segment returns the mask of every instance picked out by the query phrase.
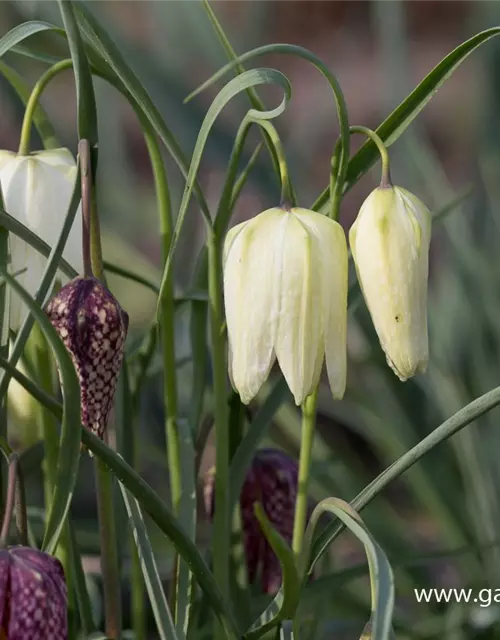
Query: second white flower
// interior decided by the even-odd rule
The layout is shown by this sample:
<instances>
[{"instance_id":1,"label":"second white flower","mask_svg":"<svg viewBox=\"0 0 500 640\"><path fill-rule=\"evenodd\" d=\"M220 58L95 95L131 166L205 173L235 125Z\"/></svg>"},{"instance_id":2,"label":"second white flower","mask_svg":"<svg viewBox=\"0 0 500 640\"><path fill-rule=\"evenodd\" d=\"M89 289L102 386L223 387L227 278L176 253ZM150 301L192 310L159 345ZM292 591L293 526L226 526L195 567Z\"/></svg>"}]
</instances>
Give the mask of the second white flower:
<instances>
[{"instance_id":1,"label":"second white flower","mask_svg":"<svg viewBox=\"0 0 500 640\"><path fill-rule=\"evenodd\" d=\"M244 403L250 402L265 381L276 358L297 404L301 404L318 384L324 358L333 396L340 399L344 394L346 378L347 272L347 249L344 231L339 224L321 214L301 208L272 208L233 228L226 237L224 252L224 293L229 345L229 365L231 381Z\"/></svg>"}]
</instances>

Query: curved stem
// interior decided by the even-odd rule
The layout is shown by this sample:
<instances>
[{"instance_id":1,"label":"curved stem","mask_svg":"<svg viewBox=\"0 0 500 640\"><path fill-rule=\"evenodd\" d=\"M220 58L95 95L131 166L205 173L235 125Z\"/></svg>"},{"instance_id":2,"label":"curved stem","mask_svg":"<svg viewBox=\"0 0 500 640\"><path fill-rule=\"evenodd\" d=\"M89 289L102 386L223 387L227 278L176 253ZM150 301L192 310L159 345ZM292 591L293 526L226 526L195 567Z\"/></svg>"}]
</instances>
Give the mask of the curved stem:
<instances>
[{"instance_id":1,"label":"curved stem","mask_svg":"<svg viewBox=\"0 0 500 640\"><path fill-rule=\"evenodd\" d=\"M363 134L370 138L376 145L381 157L382 165L382 174L380 187L387 188L392 186L390 175L390 166L388 150L381 139L376 132L364 126L352 126L350 129L350 133L356 133Z\"/></svg>"},{"instance_id":2,"label":"curved stem","mask_svg":"<svg viewBox=\"0 0 500 640\"><path fill-rule=\"evenodd\" d=\"M301 552L307 519L308 501L308 491L310 470L316 418L316 409L318 397L318 387L305 400L302 407L302 419L300 456L299 460L298 481L292 544L292 549L298 559Z\"/></svg>"},{"instance_id":3,"label":"curved stem","mask_svg":"<svg viewBox=\"0 0 500 640\"><path fill-rule=\"evenodd\" d=\"M230 531L228 481L229 455L229 438L224 334L222 330L223 318L222 287L222 258L221 241L215 234L211 233L208 239L209 299L210 320L212 347L213 381L215 401L216 467L215 488L215 507L213 537L213 557L214 575L224 597L228 600L229 590L229 563Z\"/></svg>"},{"instance_id":4,"label":"curved stem","mask_svg":"<svg viewBox=\"0 0 500 640\"><path fill-rule=\"evenodd\" d=\"M350 150L349 124L347 107L341 87L336 77L329 69L320 58L310 51L302 47L288 44L273 44L259 47L237 57L220 69L201 85L185 99L185 102L216 82L230 70L235 68L241 73L243 63L250 59L264 55L277 53L297 56L311 63L325 77L333 92L336 105L342 143L339 159L339 171L334 187L334 193L330 194L335 204L337 211L332 217L338 217L338 210L347 172ZM324 203L321 195L311 207L314 211ZM251 103L258 108L262 108L262 103L251 95ZM217 27L215 17L210 16L220 38L221 29ZM235 53L231 49L230 56Z\"/></svg>"},{"instance_id":5,"label":"curved stem","mask_svg":"<svg viewBox=\"0 0 500 640\"><path fill-rule=\"evenodd\" d=\"M19 457L16 453L12 453L9 458L8 475L8 481L6 502L0 534L0 548L5 548L7 545L10 527L16 499L17 471L19 461Z\"/></svg>"},{"instance_id":6,"label":"curved stem","mask_svg":"<svg viewBox=\"0 0 500 640\"><path fill-rule=\"evenodd\" d=\"M41 95L49 82L58 74L72 66L72 59L65 59L55 64L46 71L38 80L33 89L27 104L23 120L21 132L20 141L18 152L19 155L28 155L32 123L35 110Z\"/></svg>"},{"instance_id":7,"label":"curved stem","mask_svg":"<svg viewBox=\"0 0 500 640\"><path fill-rule=\"evenodd\" d=\"M289 177L288 167L286 161L283 146L276 129L272 123L267 120L263 120L256 118L253 121L266 131L274 147L278 161L281 183L281 191L280 206L292 206L295 200Z\"/></svg>"}]
</instances>

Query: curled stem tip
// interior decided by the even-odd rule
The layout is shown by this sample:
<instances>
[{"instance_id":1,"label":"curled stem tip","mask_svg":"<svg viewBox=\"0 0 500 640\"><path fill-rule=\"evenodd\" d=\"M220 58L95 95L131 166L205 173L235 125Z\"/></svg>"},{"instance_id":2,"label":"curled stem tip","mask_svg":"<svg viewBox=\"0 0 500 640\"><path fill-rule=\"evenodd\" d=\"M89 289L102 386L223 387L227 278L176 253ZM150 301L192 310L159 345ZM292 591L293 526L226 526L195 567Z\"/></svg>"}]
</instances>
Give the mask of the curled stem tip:
<instances>
[{"instance_id":1,"label":"curled stem tip","mask_svg":"<svg viewBox=\"0 0 500 640\"><path fill-rule=\"evenodd\" d=\"M357 133L365 135L373 141L377 147L381 157L382 165L382 173L380 187L383 188L388 188L392 186L390 174L390 164L388 150L381 138L377 133L367 127L361 126L354 126L350 127L350 133Z\"/></svg>"}]
</instances>

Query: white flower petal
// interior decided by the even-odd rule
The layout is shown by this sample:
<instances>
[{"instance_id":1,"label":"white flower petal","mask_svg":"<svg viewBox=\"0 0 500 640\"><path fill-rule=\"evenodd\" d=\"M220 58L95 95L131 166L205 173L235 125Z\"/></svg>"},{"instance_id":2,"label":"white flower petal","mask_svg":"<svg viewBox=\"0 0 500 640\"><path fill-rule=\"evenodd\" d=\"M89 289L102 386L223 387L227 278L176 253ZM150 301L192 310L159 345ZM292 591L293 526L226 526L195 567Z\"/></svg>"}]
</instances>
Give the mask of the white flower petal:
<instances>
[{"instance_id":1,"label":"white flower petal","mask_svg":"<svg viewBox=\"0 0 500 640\"><path fill-rule=\"evenodd\" d=\"M322 339L319 346L322 360L324 352L330 386L334 398L338 399L342 398L345 391L346 376L347 287L348 265L347 245L344 231L338 223L321 214L305 211L305 215L300 215L300 219L307 227L313 242L315 262L315 272L321 280L321 288L320 305L315 311L321 315L322 325ZM320 378L318 373L314 383L314 387Z\"/></svg>"},{"instance_id":2,"label":"white flower petal","mask_svg":"<svg viewBox=\"0 0 500 640\"><path fill-rule=\"evenodd\" d=\"M274 343L278 313L276 287L279 270L280 254L283 244L281 238L283 232L282 215L279 209L270 209L248 222L234 228L227 236L225 245L224 278L225 307L230 349L230 375L233 385L241 396L242 402L247 403L254 397L268 376L274 360Z\"/></svg>"},{"instance_id":3,"label":"white flower petal","mask_svg":"<svg viewBox=\"0 0 500 640\"><path fill-rule=\"evenodd\" d=\"M318 370L317 366L319 345L322 341L321 295L322 281L318 268L318 259L315 243L311 237L307 227L301 222L300 216L296 216L293 211L286 213L286 232L284 238L283 258L280 273L279 304L279 320L276 338L276 355L285 378L295 399L296 405L300 405L313 389L317 382Z\"/></svg>"},{"instance_id":4,"label":"white flower petal","mask_svg":"<svg viewBox=\"0 0 500 640\"><path fill-rule=\"evenodd\" d=\"M0 152L0 178L7 212L35 233L51 246L55 244L63 225L77 176L76 164L68 149L59 149L41 152L27 156L18 156L9 152ZM25 268L28 270L20 277L20 283L33 295L38 287L46 262L45 258L19 238L10 233L11 269L15 271ZM77 213L62 256L80 273L82 267L81 225L80 217ZM17 329L24 314L17 295L13 294L11 300L11 326Z\"/></svg>"}]
</instances>

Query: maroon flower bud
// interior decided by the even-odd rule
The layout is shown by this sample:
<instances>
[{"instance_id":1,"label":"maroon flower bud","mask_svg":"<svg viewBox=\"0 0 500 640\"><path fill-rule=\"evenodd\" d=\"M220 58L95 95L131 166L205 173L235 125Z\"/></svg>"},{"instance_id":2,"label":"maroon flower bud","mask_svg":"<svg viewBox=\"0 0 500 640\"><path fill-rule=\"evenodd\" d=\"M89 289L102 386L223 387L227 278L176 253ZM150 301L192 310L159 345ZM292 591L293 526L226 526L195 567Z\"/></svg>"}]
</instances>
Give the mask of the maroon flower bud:
<instances>
[{"instance_id":1,"label":"maroon flower bud","mask_svg":"<svg viewBox=\"0 0 500 640\"><path fill-rule=\"evenodd\" d=\"M44 640L48 638L55 640L67 640L67 591L63 569L59 561L46 553L27 547L17 546L0 550L0 637L10 640Z\"/></svg>"},{"instance_id":2,"label":"maroon flower bud","mask_svg":"<svg viewBox=\"0 0 500 640\"><path fill-rule=\"evenodd\" d=\"M254 503L260 502L269 520L273 526L290 545L292 541L298 478L298 470L297 463L283 452L273 449L261 449L255 455L246 476L240 496L240 504L247 569L250 583L254 583L260 574L262 591L269 594L275 594L280 587L282 578L280 563L263 534L254 512ZM214 511L214 484L215 476L213 468L206 476L204 491L206 513L212 519Z\"/></svg>"},{"instance_id":3,"label":"maroon flower bud","mask_svg":"<svg viewBox=\"0 0 500 640\"><path fill-rule=\"evenodd\" d=\"M103 439L113 401L117 381L123 358L123 350L128 327L128 314L124 311L108 289L95 278L77 277L62 288L46 307L46 312L52 324L57 330L72 358L79 379L81 392L81 411L83 424L98 436Z\"/></svg>"}]
</instances>

